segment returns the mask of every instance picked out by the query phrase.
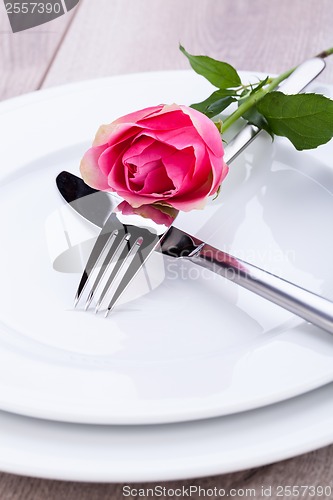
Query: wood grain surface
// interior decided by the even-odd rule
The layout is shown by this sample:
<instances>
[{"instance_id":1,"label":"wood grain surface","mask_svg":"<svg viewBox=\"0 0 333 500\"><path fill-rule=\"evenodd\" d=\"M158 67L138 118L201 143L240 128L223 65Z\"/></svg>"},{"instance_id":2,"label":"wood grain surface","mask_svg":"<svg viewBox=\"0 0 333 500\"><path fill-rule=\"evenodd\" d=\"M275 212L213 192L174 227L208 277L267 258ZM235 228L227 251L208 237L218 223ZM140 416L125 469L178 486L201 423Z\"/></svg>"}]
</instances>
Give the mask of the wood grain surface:
<instances>
[{"instance_id":1,"label":"wood grain surface","mask_svg":"<svg viewBox=\"0 0 333 500\"><path fill-rule=\"evenodd\" d=\"M57 53L66 35L68 29L76 13L76 10L55 20L51 23L29 30L14 34L11 31L9 21L6 15L4 4L0 1L0 100L5 99L41 88Z\"/></svg>"},{"instance_id":2,"label":"wood grain surface","mask_svg":"<svg viewBox=\"0 0 333 500\"><path fill-rule=\"evenodd\" d=\"M169 69L188 68L187 62L178 49L179 41L192 53L206 54L230 62L238 68L268 72L279 72L333 45L333 0L95 0L80 0L79 6L70 13L44 26L12 35L2 2L0 2L0 100L30 91L74 81L123 73ZM333 445L299 457L260 468L213 477L167 483L170 488L193 484L209 488L254 488L258 494L254 498L267 498L260 495L261 486L294 485L300 484L315 485L333 484ZM95 500L123 498L121 484L89 484L42 480L0 473L0 500ZM320 80L333 83L333 58L329 62ZM270 499L286 498L273 494ZM308 493L303 499L314 499ZM132 487L148 486L136 484Z\"/></svg>"}]
</instances>

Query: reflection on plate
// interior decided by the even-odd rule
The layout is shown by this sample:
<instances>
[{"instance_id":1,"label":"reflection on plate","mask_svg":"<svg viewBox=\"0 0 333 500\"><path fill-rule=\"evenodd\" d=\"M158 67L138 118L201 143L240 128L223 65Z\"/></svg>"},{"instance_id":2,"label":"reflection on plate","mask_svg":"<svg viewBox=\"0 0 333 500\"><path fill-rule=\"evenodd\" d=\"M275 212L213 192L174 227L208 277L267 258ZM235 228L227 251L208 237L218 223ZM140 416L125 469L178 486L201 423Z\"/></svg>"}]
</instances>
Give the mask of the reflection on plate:
<instances>
[{"instance_id":1,"label":"reflection on plate","mask_svg":"<svg viewBox=\"0 0 333 500\"><path fill-rule=\"evenodd\" d=\"M163 259L162 278L152 293L146 293L136 300L129 296L108 319L72 309L72 299L80 274L55 271L49 253L51 232L47 220L64 205L55 187L55 175L64 169L77 173L79 160L100 124L135 109L162 102L190 103L202 98L210 91L209 85L190 72L166 72L124 76L73 85L16 98L0 105L0 135L6 139L0 145L1 177L2 243L0 253L2 283L0 322L0 408L17 413L74 422L132 424L174 422L223 415L258 407L303 393L333 380L333 337L268 302L204 270L184 262ZM178 225L215 245L314 291L332 298L333 271L327 265L333 250L333 234L325 227L331 227L333 171L330 165L333 143L312 152L297 153L283 140L272 142L262 135L233 165L218 200L203 211L180 215ZM75 243L75 234L65 234L69 247ZM64 250L59 238L59 252ZM135 87L135 96L128 90Z\"/></svg>"}]
</instances>

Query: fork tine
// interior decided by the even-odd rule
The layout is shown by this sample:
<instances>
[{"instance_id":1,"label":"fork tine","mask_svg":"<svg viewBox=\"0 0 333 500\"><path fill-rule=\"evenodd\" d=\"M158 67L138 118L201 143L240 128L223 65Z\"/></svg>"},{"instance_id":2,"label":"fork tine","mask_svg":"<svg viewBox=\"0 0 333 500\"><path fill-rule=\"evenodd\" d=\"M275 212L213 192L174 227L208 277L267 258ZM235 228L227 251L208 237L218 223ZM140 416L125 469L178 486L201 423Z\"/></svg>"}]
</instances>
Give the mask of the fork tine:
<instances>
[{"instance_id":1,"label":"fork tine","mask_svg":"<svg viewBox=\"0 0 333 500\"><path fill-rule=\"evenodd\" d=\"M74 304L74 308L78 303L85 289L90 276L92 272L96 267L108 243L115 232L116 229L120 227L119 222L115 214L113 212L107 220L104 225L98 237L94 246L82 275L78 288L75 295Z\"/></svg>"},{"instance_id":2,"label":"fork tine","mask_svg":"<svg viewBox=\"0 0 333 500\"><path fill-rule=\"evenodd\" d=\"M143 242L139 247L132 260L128 268L123 276L114 293L106 311L105 317L107 317L129 285L135 277L151 254L159 244L159 239L157 235L150 234L148 237L147 233L143 238Z\"/></svg>"},{"instance_id":3,"label":"fork tine","mask_svg":"<svg viewBox=\"0 0 333 500\"><path fill-rule=\"evenodd\" d=\"M97 301L95 309L95 314L99 311L101 304L108 291L114 282L124 266L131 254L133 254L137 249L135 245L137 241L132 246L130 241L128 241L128 246L125 246L114 267L106 283L98 301Z\"/></svg>"},{"instance_id":4,"label":"fork tine","mask_svg":"<svg viewBox=\"0 0 333 500\"><path fill-rule=\"evenodd\" d=\"M86 300L85 306L85 310L88 309L93 299L95 292L104 276L114 260L115 257L124 244L126 250L126 244L131 235L127 233L128 234L121 232L116 234L114 239L109 249L101 267L97 276L92 286L88 296ZM127 231L126 225L124 227L125 231Z\"/></svg>"}]
</instances>

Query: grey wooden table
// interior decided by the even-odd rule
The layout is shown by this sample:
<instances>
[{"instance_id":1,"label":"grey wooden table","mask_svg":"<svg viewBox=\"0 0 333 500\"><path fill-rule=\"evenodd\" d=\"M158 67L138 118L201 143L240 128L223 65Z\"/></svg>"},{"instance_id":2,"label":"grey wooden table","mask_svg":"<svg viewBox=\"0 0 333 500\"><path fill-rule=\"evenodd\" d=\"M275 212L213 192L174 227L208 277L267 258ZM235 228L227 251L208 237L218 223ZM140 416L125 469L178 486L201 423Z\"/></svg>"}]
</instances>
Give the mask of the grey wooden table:
<instances>
[{"instance_id":1,"label":"grey wooden table","mask_svg":"<svg viewBox=\"0 0 333 500\"><path fill-rule=\"evenodd\" d=\"M69 82L117 74L153 70L187 68L187 62L177 48L181 41L192 53L204 53L229 62L238 68L268 72L279 72L328 47L333 46L333 33L332 28L333 0L194 0L80 0L79 6L51 23L13 35L2 2L0 6L0 100L31 91ZM290 460L255 469L214 477L169 483L169 487L194 484L212 488L255 488L259 493L261 485L333 484L333 445ZM59 482L21 477L9 474L0 474L0 500L49 500L53 499L88 500L122 498L122 484L94 484ZM323 82L333 82L333 56L324 74L320 77ZM309 493L301 498L314 498ZM258 493L257 498L264 498Z\"/></svg>"}]
</instances>

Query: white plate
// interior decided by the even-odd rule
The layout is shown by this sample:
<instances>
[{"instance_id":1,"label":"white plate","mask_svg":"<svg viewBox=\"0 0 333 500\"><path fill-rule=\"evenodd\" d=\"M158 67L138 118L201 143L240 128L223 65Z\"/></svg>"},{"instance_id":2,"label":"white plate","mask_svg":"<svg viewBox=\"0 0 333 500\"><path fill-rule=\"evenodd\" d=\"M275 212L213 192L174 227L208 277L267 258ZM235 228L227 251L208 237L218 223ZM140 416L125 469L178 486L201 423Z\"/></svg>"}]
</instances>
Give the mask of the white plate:
<instances>
[{"instance_id":1,"label":"white plate","mask_svg":"<svg viewBox=\"0 0 333 500\"><path fill-rule=\"evenodd\" d=\"M21 97L0 104L1 228L0 264L1 268L0 408L18 413L72 422L132 424L171 422L218 416L258 407L303 393L333 380L333 346L332 337L266 301L214 275L186 263L165 260L165 267L155 264L159 285L152 294L136 290L137 300L128 299L107 319L72 309L72 298L80 275L55 271L52 266L55 249L54 244L59 241L59 252L63 250L63 241L51 237L58 229L54 216L63 205L54 183L55 175L64 168L78 172L79 159L88 146L98 126L132 110L161 102L191 103L205 96L211 89L206 82L190 72L166 72L125 76L71 85ZM330 264L333 251L332 217L333 199L332 143L313 152L296 153L285 141L260 137L233 166L218 201L203 211L182 215L178 224L217 245L323 295L333 298L333 269ZM76 234L66 234L66 241L75 242Z\"/></svg>"},{"instance_id":2,"label":"white plate","mask_svg":"<svg viewBox=\"0 0 333 500\"><path fill-rule=\"evenodd\" d=\"M289 458L331 444L333 440L333 383L308 394L278 404L244 413L195 422L149 426L98 426L50 422L0 412L0 470L25 475L75 481L110 482L159 481L191 478L232 472L264 465Z\"/></svg>"}]
</instances>

